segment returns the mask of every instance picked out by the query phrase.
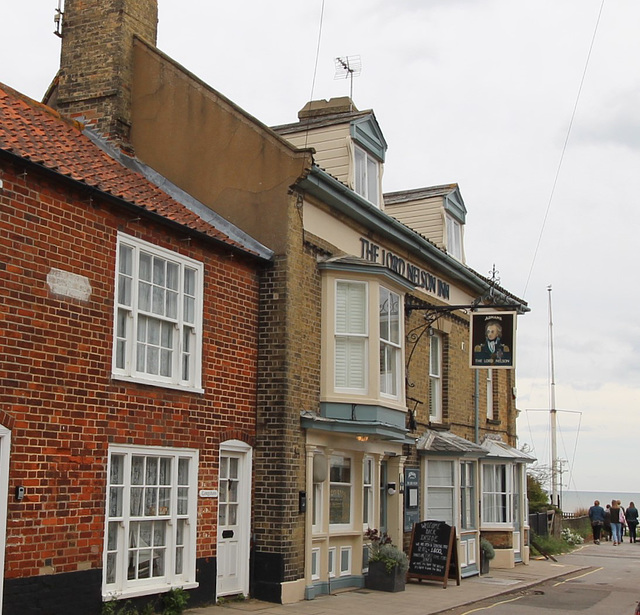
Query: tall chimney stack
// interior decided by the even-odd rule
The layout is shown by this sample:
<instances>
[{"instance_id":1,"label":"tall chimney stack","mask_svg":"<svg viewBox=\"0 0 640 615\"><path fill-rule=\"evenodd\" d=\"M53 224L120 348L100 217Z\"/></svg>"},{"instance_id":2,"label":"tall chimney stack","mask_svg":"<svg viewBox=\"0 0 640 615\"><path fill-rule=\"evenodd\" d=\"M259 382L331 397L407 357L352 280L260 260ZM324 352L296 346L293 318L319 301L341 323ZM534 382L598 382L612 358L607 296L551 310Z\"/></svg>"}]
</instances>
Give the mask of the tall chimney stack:
<instances>
[{"instance_id":1,"label":"tall chimney stack","mask_svg":"<svg viewBox=\"0 0 640 615\"><path fill-rule=\"evenodd\" d=\"M131 94L133 74L133 40L135 35L155 45L157 41L158 8L157 0L66 0L64 9L61 56L58 86L52 103L65 116L80 120L108 139L123 144L128 143L131 117Z\"/></svg>"}]
</instances>

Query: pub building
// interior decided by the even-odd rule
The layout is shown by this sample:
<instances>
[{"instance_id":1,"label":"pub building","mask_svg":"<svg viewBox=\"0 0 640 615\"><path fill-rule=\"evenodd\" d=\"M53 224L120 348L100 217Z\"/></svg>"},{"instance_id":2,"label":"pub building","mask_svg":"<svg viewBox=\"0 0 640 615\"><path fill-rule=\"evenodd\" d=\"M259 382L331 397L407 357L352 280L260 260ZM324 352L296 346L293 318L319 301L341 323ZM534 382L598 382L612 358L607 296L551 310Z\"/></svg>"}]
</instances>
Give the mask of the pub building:
<instances>
[{"instance_id":1,"label":"pub building","mask_svg":"<svg viewBox=\"0 0 640 615\"><path fill-rule=\"evenodd\" d=\"M204 327L203 340L220 346L214 363L202 362L204 391L188 391L185 412L204 395L217 409L188 433L214 429L201 448L207 471L191 477L194 547L189 553L191 605L238 594L287 604L343 588L363 587L368 568L367 528L377 529L408 550L413 523L432 519L455 527L457 559L462 577L478 574L481 536L496 546L495 568L529 561L524 467L533 459L516 449L515 329L517 318L529 310L525 302L467 265L463 246L467 210L458 185L454 183L383 194L382 181L388 147L373 110L359 111L350 98L313 101L303 107L296 122L269 128L156 48L158 0L66 0L60 71L42 102L114 146L124 164L145 172L199 216L252 239L269 257L260 263L257 331L238 331L234 338L257 354L256 387L241 397L217 393L232 377L250 389L251 374L234 366L247 352L224 342L225 321L242 324L222 299L241 296L251 290L241 284L206 301L217 327ZM105 526L108 485L103 471L91 475L96 500L92 544L101 544L81 564L84 574L69 573L102 600L127 597L109 590L108 558L126 561L126 547L111 544ZM480 365L472 359L478 336L471 331L473 316L511 314L510 358L505 362ZM146 598L181 585L159 567L142 583L118 577L127 591ZM40 563L28 561L19 569L14 550L7 553L6 568L12 570L14 588L28 582ZM207 292L217 292L214 282L231 280L223 271L239 258L225 253L224 267L205 269ZM55 581L61 563L53 555L42 574ZM61 601L74 582L47 584ZM218 423L233 422L240 406L247 415L233 427L218 428ZM127 440L119 434L112 444L117 460ZM9 510L7 528L20 512L15 504ZM238 298L233 307L242 314L247 306ZM251 435L237 434L243 424L251 427ZM9 422L0 420L2 438ZM168 415L174 402L166 398ZM191 249L177 237L181 249ZM152 398L156 389L143 389Z\"/></svg>"}]
</instances>

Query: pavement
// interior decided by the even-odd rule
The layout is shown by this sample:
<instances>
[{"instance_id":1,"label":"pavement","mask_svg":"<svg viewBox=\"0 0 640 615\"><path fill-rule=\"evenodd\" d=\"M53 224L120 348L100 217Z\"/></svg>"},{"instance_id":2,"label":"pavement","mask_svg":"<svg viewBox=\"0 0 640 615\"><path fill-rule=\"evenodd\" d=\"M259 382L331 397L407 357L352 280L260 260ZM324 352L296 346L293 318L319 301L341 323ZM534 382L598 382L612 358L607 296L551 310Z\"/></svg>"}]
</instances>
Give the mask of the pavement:
<instances>
[{"instance_id":1,"label":"pavement","mask_svg":"<svg viewBox=\"0 0 640 615\"><path fill-rule=\"evenodd\" d=\"M257 615L371 615L375 613L393 613L397 615L430 615L465 606L485 599L521 591L555 578L577 575L587 567L569 564L564 556L555 556L557 561L538 559L532 560L527 564L519 564L513 569L490 569L490 574L462 579L460 587L456 585L455 579L448 579L447 588L443 588L442 582L428 581L409 581L404 592L390 593L366 589L355 589L317 597L313 600L284 605L250 599L239 602L229 602L223 605L201 607L184 610L185 615L244 615L240 612Z\"/></svg>"}]
</instances>

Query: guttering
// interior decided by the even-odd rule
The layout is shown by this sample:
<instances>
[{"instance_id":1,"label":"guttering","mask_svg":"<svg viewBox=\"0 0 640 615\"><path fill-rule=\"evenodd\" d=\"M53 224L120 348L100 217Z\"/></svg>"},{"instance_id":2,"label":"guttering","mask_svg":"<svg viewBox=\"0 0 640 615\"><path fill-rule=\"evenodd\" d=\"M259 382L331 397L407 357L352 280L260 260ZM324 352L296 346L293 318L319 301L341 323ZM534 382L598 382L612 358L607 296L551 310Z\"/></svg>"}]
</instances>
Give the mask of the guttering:
<instances>
[{"instance_id":1,"label":"guttering","mask_svg":"<svg viewBox=\"0 0 640 615\"><path fill-rule=\"evenodd\" d=\"M82 193L89 194L123 209L147 218L185 234L217 246L221 249L263 264L271 263L274 258L254 253L237 245L231 244L202 232L191 228L164 216L112 194L103 191L84 182L74 179L55 170L4 149L0 149L0 157L4 157L17 166L22 166L50 178L67 183Z\"/></svg>"}]
</instances>

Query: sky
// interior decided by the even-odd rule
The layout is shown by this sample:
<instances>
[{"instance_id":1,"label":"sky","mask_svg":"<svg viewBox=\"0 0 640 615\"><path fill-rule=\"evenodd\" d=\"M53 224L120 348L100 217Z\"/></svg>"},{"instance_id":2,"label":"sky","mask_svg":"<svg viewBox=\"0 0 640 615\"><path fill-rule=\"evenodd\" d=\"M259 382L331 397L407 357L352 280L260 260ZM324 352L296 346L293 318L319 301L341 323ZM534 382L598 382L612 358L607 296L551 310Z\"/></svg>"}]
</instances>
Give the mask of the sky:
<instances>
[{"instance_id":1,"label":"sky","mask_svg":"<svg viewBox=\"0 0 640 615\"><path fill-rule=\"evenodd\" d=\"M640 429L640 326L635 310L640 304L640 289L635 272L640 256L640 2L634 0L284 0L159 0L158 48L268 126L293 122L307 100L350 95L351 82L335 72L336 57L359 57L363 69L352 83L354 104L361 110L373 109L388 145L383 181L383 191L388 192L457 182L466 205L465 248L467 265L488 277L495 265L501 285L528 302L532 311L518 319L516 368L519 446L527 445L543 466L550 466L550 412L552 397L558 412L557 442L564 490L640 493L637 451ZM53 33L57 0L3 0L0 52L0 81L36 99L41 99L58 68L60 41Z\"/></svg>"}]
</instances>

